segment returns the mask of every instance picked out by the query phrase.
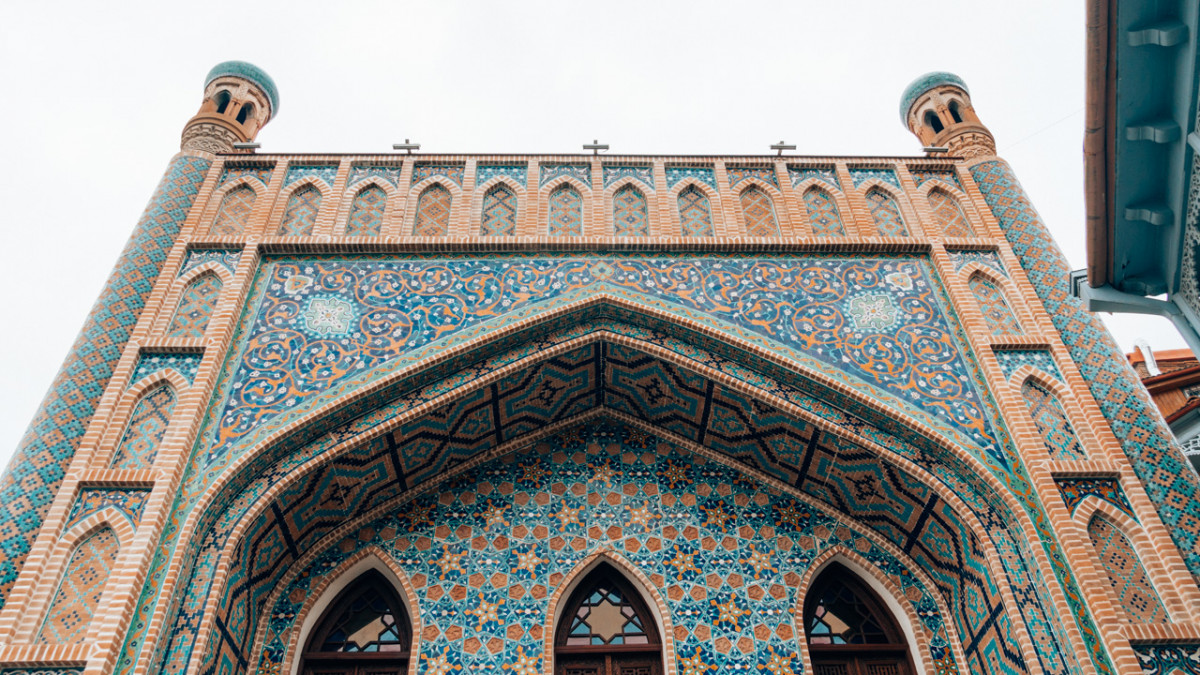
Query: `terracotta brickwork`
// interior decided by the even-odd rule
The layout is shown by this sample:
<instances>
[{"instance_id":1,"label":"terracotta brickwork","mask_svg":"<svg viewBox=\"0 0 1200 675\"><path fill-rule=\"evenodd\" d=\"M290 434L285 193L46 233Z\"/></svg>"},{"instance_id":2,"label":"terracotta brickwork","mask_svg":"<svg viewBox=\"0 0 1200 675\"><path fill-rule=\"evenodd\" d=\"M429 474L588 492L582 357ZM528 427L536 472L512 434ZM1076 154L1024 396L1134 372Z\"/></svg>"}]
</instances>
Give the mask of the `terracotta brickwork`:
<instances>
[{"instance_id":1,"label":"terracotta brickwork","mask_svg":"<svg viewBox=\"0 0 1200 675\"><path fill-rule=\"evenodd\" d=\"M124 320L96 319L64 372L90 374L77 392L57 385L31 444L9 469L8 582L0 615L0 669L8 672L230 674L299 672L306 642L337 594L367 569L394 585L411 622L409 673L555 673L555 626L574 584L603 562L625 578L654 616L663 675L747 672L793 675L815 669L802 613L809 586L829 564L842 564L878 595L901 629L916 672L1100 674L1197 670L1189 659L1200 639L1195 478L1168 476L1180 459L1128 368L1089 317L1057 295L1061 258L973 112L964 86L936 79L910 101L914 133L969 148L975 158L220 154L176 159L151 221L167 226L160 263L137 286L147 290ZM197 147L229 147L202 129L218 122L250 139L279 103L260 70L224 63L185 139ZM225 120L223 87L260 108L250 127ZM936 135L918 127L945 113Z\"/></svg>"}]
</instances>

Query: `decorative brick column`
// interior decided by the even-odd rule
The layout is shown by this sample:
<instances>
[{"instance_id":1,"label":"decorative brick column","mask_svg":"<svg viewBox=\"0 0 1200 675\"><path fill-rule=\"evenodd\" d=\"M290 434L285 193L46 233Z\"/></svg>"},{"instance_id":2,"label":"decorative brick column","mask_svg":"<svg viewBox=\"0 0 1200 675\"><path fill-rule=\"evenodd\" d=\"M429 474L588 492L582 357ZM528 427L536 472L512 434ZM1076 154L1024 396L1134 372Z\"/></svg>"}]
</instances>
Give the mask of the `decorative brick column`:
<instances>
[{"instance_id":1,"label":"decorative brick column","mask_svg":"<svg viewBox=\"0 0 1200 675\"><path fill-rule=\"evenodd\" d=\"M142 310L213 160L199 153L179 153L172 160L135 229L5 472L0 477L0 606L4 604L46 515Z\"/></svg>"}]
</instances>

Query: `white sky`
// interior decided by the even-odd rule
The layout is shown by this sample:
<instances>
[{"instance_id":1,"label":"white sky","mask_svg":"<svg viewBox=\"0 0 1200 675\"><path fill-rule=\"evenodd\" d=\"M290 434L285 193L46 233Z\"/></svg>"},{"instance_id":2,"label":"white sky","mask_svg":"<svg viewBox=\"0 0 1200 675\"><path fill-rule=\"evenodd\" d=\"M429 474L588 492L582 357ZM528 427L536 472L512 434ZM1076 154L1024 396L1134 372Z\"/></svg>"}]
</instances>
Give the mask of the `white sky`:
<instances>
[{"instance_id":1,"label":"white sky","mask_svg":"<svg viewBox=\"0 0 1200 675\"><path fill-rule=\"evenodd\" d=\"M780 138L799 145L798 154L917 155L920 145L899 122L898 99L907 82L929 70L950 70L968 82L976 109L1077 269L1085 265L1081 148L1084 98L1084 3L1038 0L939 3L895 2L650 2L325 2L96 3L7 2L0 6L0 74L5 85L0 114L4 150L0 168L0 219L8 243L0 270L0 352L5 358L0 392L0 461L7 463L174 151L184 124L201 103L203 78L211 66L229 58L251 61L272 75L281 91L280 113L259 136L265 152L386 152L407 136L431 152L575 152L594 137L611 144L615 153L758 154ZM1156 317L1124 316L1107 321L1126 352L1140 335L1158 349L1185 346L1168 321Z\"/></svg>"}]
</instances>

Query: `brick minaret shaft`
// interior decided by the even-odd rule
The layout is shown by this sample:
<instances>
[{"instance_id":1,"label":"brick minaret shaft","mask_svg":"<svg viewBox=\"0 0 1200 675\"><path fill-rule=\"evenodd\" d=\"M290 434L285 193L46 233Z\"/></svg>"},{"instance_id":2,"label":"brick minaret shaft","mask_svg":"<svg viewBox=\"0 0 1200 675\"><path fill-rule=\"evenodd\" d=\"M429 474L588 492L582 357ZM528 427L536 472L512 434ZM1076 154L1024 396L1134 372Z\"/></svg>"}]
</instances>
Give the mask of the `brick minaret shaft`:
<instances>
[{"instance_id":1,"label":"brick minaret shaft","mask_svg":"<svg viewBox=\"0 0 1200 675\"><path fill-rule=\"evenodd\" d=\"M901 101L901 119L926 147L946 147L950 155L968 158L969 170L1080 371L1112 430L1194 576L1200 581L1200 519L1195 509L1200 500L1200 485L1160 414L1108 330L1070 291L1068 276L1071 267L1007 162L997 156L994 139L975 113L967 87L961 79L949 73L930 73L911 83Z\"/></svg>"},{"instance_id":2,"label":"brick minaret shaft","mask_svg":"<svg viewBox=\"0 0 1200 675\"><path fill-rule=\"evenodd\" d=\"M253 65L229 61L216 66L206 77L204 99L199 112L185 125L180 152L173 157L47 393L0 481L0 607L4 604L109 381L214 158L213 153L234 151L233 143L251 141L278 109L278 97L272 80Z\"/></svg>"}]
</instances>

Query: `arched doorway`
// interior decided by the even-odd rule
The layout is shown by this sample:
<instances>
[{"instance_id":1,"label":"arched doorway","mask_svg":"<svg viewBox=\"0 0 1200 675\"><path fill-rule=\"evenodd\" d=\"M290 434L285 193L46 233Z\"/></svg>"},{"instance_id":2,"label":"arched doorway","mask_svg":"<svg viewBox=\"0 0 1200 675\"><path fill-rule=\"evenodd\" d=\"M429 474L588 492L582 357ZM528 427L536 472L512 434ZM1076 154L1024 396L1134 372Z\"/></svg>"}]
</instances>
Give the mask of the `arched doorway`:
<instances>
[{"instance_id":1,"label":"arched doorway","mask_svg":"<svg viewBox=\"0 0 1200 675\"><path fill-rule=\"evenodd\" d=\"M372 570L363 574L339 594L325 612L308 642L302 657L301 671L302 675L404 675L408 672L411 644L411 624L404 606L395 590L379 572Z\"/></svg>"},{"instance_id":2,"label":"arched doorway","mask_svg":"<svg viewBox=\"0 0 1200 675\"><path fill-rule=\"evenodd\" d=\"M903 633L882 601L852 571L837 563L831 563L814 582L805 598L804 619L814 675L910 675L914 672Z\"/></svg>"},{"instance_id":3,"label":"arched doorway","mask_svg":"<svg viewBox=\"0 0 1200 675\"><path fill-rule=\"evenodd\" d=\"M555 650L555 675L662 675L662 644L654 618L646 604L628 581L611 565L603 563L581 580L566 603L556 629Z\"/></svg>"}]
</instances>

